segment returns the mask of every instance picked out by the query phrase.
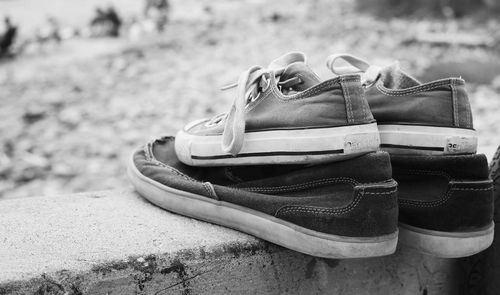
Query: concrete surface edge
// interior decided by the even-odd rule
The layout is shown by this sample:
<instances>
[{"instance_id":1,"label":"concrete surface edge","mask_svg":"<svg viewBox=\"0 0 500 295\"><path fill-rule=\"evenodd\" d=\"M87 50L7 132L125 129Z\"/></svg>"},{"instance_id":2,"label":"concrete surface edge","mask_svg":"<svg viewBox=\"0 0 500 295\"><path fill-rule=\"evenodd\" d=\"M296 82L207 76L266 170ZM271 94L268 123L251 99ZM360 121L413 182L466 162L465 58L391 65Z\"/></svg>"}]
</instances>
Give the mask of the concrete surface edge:
<instances>
[{"instance_id":1,"label":"concrete surface edge","mask_svg":"<svg viewBox=\"0 0 500 295\"><path fill-rule=\"evenodd\" d=\"M51 273L43 273L37 277L25 280L5 282L0 282L0 294L89 294L137 294L150 293L153 288L155 293L171 289L175 290L178 282L184 288L190 285L188 281L207 272L212 271L224 261L256 255L262 255L270 245L263 242L256 243L243 243L225 244L207 251L204 247L196 249L187 249L168 254L154 254L129 257L123 260L110 261L94 265L89 271L78 271L62 270Z\"/></svg>"},{"instance_id":2,"label":"concrete surface edge","mask_svg":"<svg viewBox=\"0 0 500 295\"><path fill-rule=\"evenodd\" d=\"M340 260L316 258L279 247L235 231L170 213L147 202L130 190L85 193L73 195L5 200L0 203L0 294L226 294L230 293L245 294L404 294L455 294L456 259L439 259L421 254L409 249L401 248L393 255L379 258Z\"/></svg>"}]
</instances>

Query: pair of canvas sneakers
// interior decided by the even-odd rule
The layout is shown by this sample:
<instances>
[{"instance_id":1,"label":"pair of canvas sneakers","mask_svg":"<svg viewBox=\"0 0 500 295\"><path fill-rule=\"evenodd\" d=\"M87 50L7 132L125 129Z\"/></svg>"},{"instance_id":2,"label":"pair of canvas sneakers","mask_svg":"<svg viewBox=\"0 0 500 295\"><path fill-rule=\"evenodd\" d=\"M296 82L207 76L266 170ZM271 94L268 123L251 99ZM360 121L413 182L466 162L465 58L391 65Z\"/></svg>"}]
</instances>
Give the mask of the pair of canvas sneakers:
<instances>
[{"instance_id":1,"label":"pair of canvas sneakers","mask_svg":"<svg viewBox=\"0 0 500 295\"><path fill-rule=\"evenodd\" d=\"M303 53L291 52L275 60L267 67L254 66L240 75L237 85L237 95L229 112L189 124L174 137L163 137L148 143L134 153L128 169L129 178L139 193L154 204L173 212L236 229L296 251L324 258L355 258L387 255L395 252L398 241L428 254L443 257L461 257L471 255L489 247L493 238L493 197L486 156L476 154L477 140L463 79L449 78L423 84L401 70L397 63L383 68L373 66L359 58L345 54L329 56L327 66L338 76L322 82L307 65ZM338 67L341 60L349 63L349 67Z\"/></svg>"}]
</instances>

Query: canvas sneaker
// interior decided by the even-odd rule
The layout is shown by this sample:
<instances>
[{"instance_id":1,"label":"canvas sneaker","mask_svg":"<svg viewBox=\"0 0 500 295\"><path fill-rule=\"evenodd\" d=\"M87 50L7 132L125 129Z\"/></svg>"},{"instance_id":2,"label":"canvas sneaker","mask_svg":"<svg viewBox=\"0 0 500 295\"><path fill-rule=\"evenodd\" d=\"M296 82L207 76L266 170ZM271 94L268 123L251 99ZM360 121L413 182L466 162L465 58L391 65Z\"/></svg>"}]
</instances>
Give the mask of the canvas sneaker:
<instances>
[{"instance_id":1,"label":"canvas sneaker","mask_svg":"<svg viewBox=\"0 0 500 295\"><path fill-rule=\"evenodd\" d=\"M494 211L492 182L488 175L488 165L485 155L473 155L425 156L391 155L393 178L398 182L399 214L400 231L399 238L400 243L434 256L451 258L469 256L479 252L490 246L493 240L494 233L493 212Z\"/></svg>"},{"instance_id":2,"label":"canvas sneaker","mask_svg":"<svg viewBox=\"0 0 500 295\"><path fill-rule=\"evenodd\" d=\"M165 137L149 143L135 152L128 166L128 176L138 193L157 206L176 213L238 230L290 249L314 256L330 258L352 258L388 255L395 251L398 237L398 225L397 183L392 179L389 155L384 152L372 152L353 159L316 165L282 165L199 167L184 165L175 153L175 137Z\"/></svg>"},{"instance_id":3,"label":"canvas sneaker","mask_svg":"<svg viewBox=\"0 0 500 295\"><path fill-rule=\"evenodd\" d=\"M237 95L228 113L190 123L177 133L175 147L179 160L188 165L199 166L277 164L295 164L342 160L377 150L380 142L377 126L365 98L359 75L345 75L322 82L309 68L302 53L291 52L275 60L266 68L255 66L241 74L237 84Z\"/></svg>"},{"instance_id":4,"label":"canvas sneaker","mask_svg":"<svg viewBox=\"0 0 500 295\"><path fill-rule=\"evenodd\" d=\"M422 154L429 155L468 154L475 153L477 148L477 137L473 125L471 110L464 80L459 78L448 78L426 83L422 83L408 74L401 70L398 63L383 68L371 65L362 59L348 54L337 54L329 57L327 65L335 74L358 73L363 74L363 82L367 89L366 96L372 113L378 124L381 141L381 148L393 154ZM351 66L345 67L339 66L339 61L347 62Z\"/></svg>"}]
</instances>

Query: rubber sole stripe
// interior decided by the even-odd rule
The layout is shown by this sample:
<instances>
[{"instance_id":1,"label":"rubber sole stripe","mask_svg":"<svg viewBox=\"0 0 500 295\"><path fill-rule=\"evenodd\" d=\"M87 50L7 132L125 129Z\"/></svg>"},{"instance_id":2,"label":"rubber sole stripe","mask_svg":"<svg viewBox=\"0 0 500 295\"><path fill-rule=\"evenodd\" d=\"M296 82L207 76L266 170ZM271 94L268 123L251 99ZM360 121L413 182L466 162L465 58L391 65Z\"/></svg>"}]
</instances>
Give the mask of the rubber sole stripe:
<instances>
[{"instance_id":1,"label":"rubber sole stripe","mask_svg":"<svg viewBox=\"0 0 500 295\"><path fill-rule=\"evenodd\" d=\"M421 150L440 151L444 151L444 147L435 147L417 146L400 145L390 144L381 144L380 146L383 148L397 148L408 149Z\"/></svg>"},{"instance_id":2,"label":"rubber sole stripe","mask_svg":"<svg viewBox=\"0 0 500 295\"><path fill-rule=\"evenodd\" d=\"M267 152L251 153L247 153L239 154L235 156L231 155L201 156L193 155L191 157L192 159L203 160L224 159L229 158L242 158L246 157L269 156L276 156L299 155L318 155L335 154L339 154L344 153L344 149L335 149L337 150L314 151L305 151L301 152L287 151Z\"/></svg>"}]
</instances>

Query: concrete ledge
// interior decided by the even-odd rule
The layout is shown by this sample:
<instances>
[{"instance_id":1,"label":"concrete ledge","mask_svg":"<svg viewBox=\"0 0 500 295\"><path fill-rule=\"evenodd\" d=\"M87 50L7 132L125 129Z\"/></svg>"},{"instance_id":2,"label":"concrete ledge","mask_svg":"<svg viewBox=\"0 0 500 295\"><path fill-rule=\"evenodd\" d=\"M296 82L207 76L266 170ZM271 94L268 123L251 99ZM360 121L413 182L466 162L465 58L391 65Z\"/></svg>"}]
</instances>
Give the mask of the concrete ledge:
<instances>
[{"instance_id":1,"label":"concrete ledge","mask_svg":"<svg viewBox=\"0 0 500 295\"><path fill-rule=\"evenodd\" d=\"M61 196L6 200L0 201L0 294L263 294L456 294L454 282L456 261L425 256L408 249L399 249L395 255L381 258L346 260L328 260L315 258L279 247L235 231L173 214L152 205L130 190L98 192Z\"/></svg>"}]
</instances>

